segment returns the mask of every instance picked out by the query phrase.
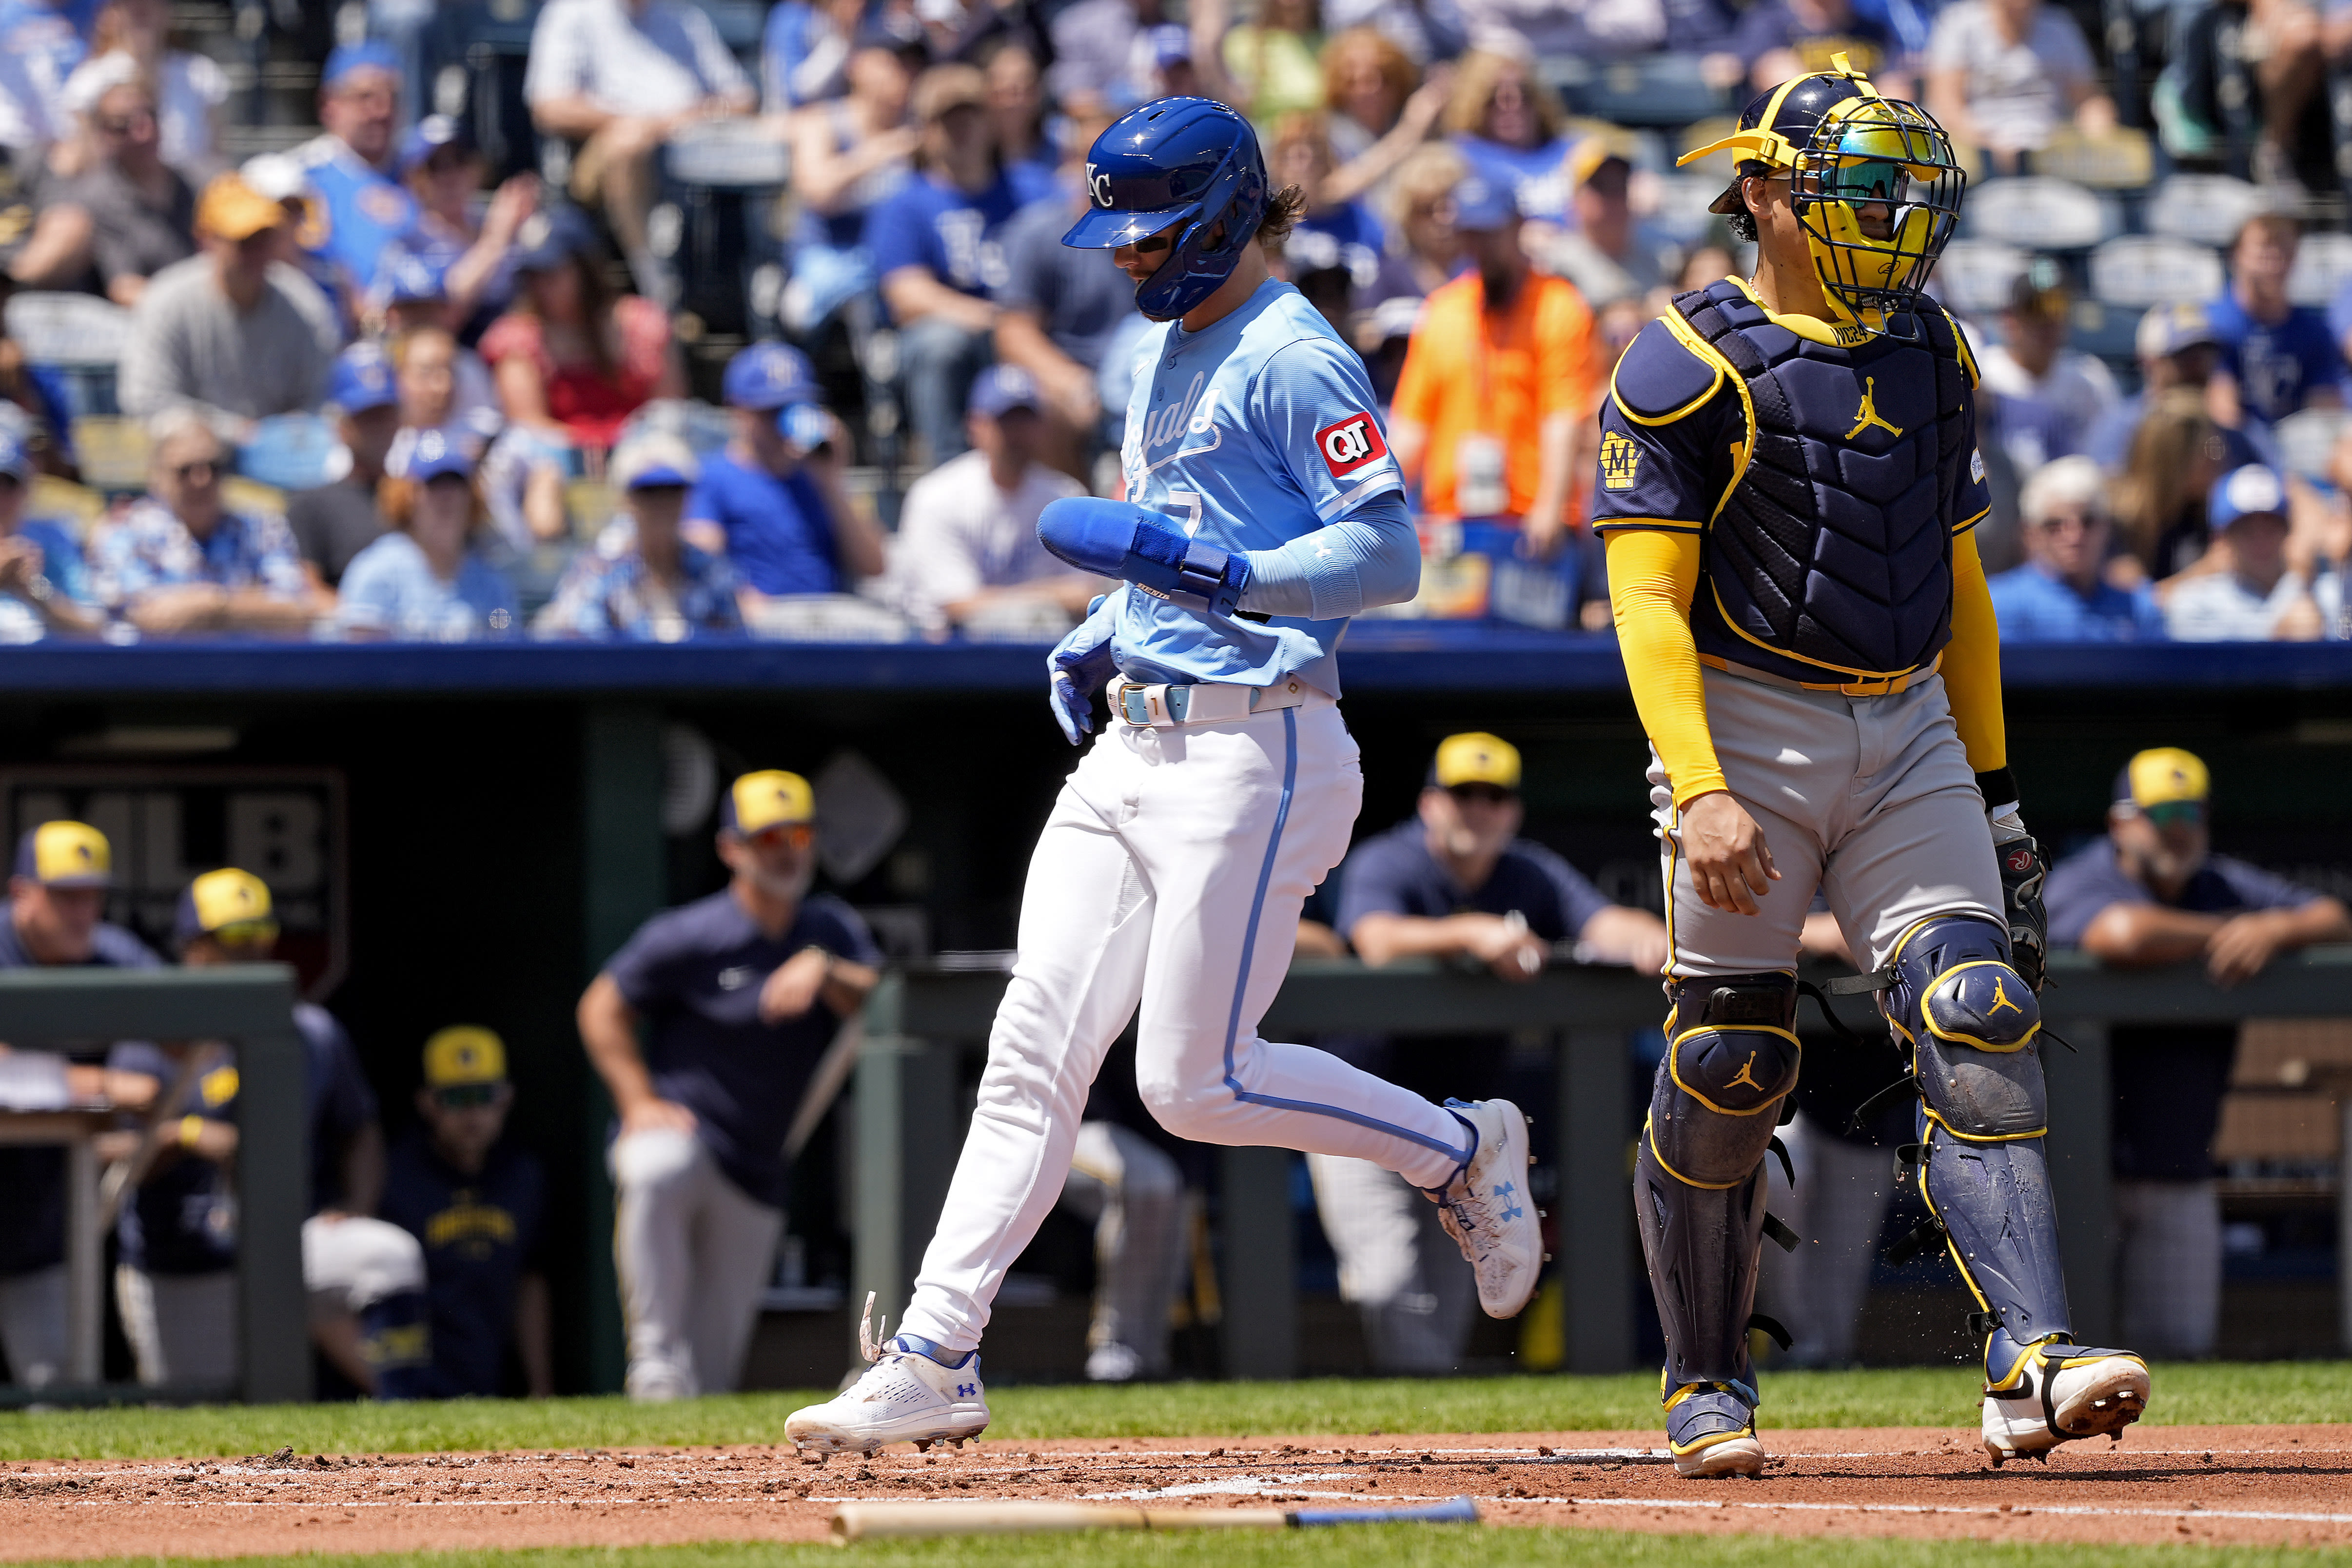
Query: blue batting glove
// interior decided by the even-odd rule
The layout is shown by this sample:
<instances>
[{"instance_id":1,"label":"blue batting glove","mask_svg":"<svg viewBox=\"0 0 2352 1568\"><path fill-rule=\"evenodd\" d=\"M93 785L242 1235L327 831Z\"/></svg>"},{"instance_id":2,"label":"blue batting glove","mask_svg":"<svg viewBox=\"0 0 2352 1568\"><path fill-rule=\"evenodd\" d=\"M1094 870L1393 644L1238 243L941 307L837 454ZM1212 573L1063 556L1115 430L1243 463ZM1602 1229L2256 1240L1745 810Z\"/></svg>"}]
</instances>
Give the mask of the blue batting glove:
<instances>
[{"instance_id":1,"label":"blue batting glove","mask_svg":"<svg viewBox=\"0 0 2352 1568\"><path fill-rule=\"evenodd\" d=\"M1098 613L1103 599L1096 600L1097 610L1062 639L1048 656L1049 700L1055 718L1071 746L1082 745L1084 735L1093 731L1093 697L1115 671L1110 616Z\"/></svg>"},{"instance_id":2,"label":"blue batting glove","mask_svg":"<svg viewBox=\"0 0 2352 1568\"><path fill-rule=\"evenodd\" d=\"M1057 500L1045 508L1038 523L1039 542L1058 559L1089 573L1123 578L1148 592L1182 607L1228 617L1234 614L1249 579L1250 567L1244 553L1224 552L1188 537L1162 515L1126 502L1084 497Z\"/></svg>"}]
</instances>

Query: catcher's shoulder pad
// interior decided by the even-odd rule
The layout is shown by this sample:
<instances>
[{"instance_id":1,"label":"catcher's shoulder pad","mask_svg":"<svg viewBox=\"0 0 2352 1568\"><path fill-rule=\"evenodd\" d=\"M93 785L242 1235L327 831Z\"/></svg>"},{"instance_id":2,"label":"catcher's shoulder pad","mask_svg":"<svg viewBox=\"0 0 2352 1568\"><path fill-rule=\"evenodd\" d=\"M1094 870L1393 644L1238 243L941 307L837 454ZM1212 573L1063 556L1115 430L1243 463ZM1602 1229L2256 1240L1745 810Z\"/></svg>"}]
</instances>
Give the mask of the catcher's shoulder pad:
<instances>
[{"instance_id":1,"label":"catcher's shoulder pad","mask_svg":"<svg viewBox=\"0 0 2352 1568\"><path fill-rule=\"evenodd\" d=\"M1668 424L1693 412L1706 402L1721 384L1725 370L1712 356L1697 352L1662 318L1648 322L1622 357L1612 376L1612 393L1621 410L1642 424Z\"/></svg>"}]
</instances>

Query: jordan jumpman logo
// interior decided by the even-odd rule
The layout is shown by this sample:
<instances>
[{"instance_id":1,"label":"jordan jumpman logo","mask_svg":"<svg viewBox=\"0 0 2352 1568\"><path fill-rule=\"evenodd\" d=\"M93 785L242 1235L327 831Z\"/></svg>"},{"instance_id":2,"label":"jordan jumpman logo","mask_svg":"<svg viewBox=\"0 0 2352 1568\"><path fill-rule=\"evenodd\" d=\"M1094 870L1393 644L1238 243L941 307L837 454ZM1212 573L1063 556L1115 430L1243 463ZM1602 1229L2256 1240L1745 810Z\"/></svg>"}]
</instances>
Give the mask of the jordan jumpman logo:
<instances>
[{"instance_id":1,"label":"jordan jumpman logo","mask_svg":"<svg viewBox=\"0 0 2352 1568\"><path fill-rule=\"evenodd\" d=\"M1874 407L1874 377L1866 378L1864 395L1861 402L1856 423L1845 435L1845 439L1852 440L1864 430L1874 426L1900 438L1904 432L1901 428L1893 426L1879 416Z\"/></svg>"},{"instance_id":2,"label":"jordan jumpman logo","mask_svg":"<svg viewBox=\"0 0 2352 1568\"><path fill-rule=\"evenodd\" d=\"M1758 1053L1752 1049L1749 1056L1737 1075L1726 1084L1726 1088L1745 1086L1756 1089L1760 1092L1762 1085L1752 1078L1752 1066Z\"/></svg>"}]
</instances>

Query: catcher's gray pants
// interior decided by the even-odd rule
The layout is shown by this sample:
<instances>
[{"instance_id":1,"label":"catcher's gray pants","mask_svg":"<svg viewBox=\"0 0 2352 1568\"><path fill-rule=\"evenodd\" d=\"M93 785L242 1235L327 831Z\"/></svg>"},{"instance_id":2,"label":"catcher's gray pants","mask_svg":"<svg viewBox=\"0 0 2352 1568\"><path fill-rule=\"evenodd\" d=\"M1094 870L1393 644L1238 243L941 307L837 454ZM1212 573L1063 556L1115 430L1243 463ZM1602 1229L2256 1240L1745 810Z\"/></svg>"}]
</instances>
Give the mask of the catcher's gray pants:
<instances>
[{"instance_id":1,"label":"catcher's gray pants","mask_svg":"<svg viewBox=\"0 0 2352 1568\"><path fill-rule=\"evenodd\" d=\"M1183 1179L1175 1161L1141 1135L1114 1123L1088 1121L1080 1129L1061 1199L1062 1205L1094 1222L1097 1282L1087 1343L1093 1350L1115 1343L1137 1353L1145 1375L1162 1375L1168 1370L1171 1310L1181 1283L1185 1255Z\"/></svg>"},{"instance_id":2,"label":"catcher's gray pants","mask_svg":"<svg viewBox=\"0 0 2352 1568\"><path fill-rule=\"evenodd\" d=\"M782 1227L782 1211L756 1202L728 1179L694 1133L657 1128L617 1139L608 1158L616 1186L614 1253L625 1318L628 1355L625 1391L636 1400L660 1400L732 1391L736 1387Z\"/></svg>"},{"instance_id":3,"label":"catcher's gray pants","mask_svg":"<svg viewBox=\"0 0 2352 1568\"><path fill-rule=\"evenodd\" d=\"M2221 1290L2222 1245L2220 1208L2215 1184L2209 1181L2151 1181L2117 1179L2113 1186L2122 1245L2117 1295L2124 1342L2149 1357L2199 1358L2210 1354L2216 1342Z\"/></svg>"},{"instance_id":4,"label":"catcher's gray pants","mask_svg":"<svg viewBox=\"0 0 2352 1568\"><path fill-rule=\"evenodd\" d=\"M1654 752L1648 776L1666 861L1667 918L1674 944L1668 975L1732 974L1791 970L1802 924L1817 886L1865 969L1882 966L1906 929L1929 916L1974 914L2007 929L2000 886L1983 803L1953 722L1940 675L1892 696L1859 697L1780 688L1711 668L1702 671L1709 727L1731 795L1755 817L1782 879L1769 884L1756 916L1714 910L1699 900L1680 848L1671 787Z\"/></svg>"},{"instance_id":5,"label":"catcher's gray pants","mask_svg":"<svg viewBox=\"0 0 2352 1568\"><path fill-rule=\"evenodd\" d=\"M5 1351L11 1377L19 1385L40 1387L63 1375L68 1352L68 1276L65 1265L60 1264L16 1275L0 1276L0 1351Z\"/></svg>"},{"instance_id":6,"label":"catcher's gray pants","mask_svg":"<svg viewBox=\"0 0 2352 1568\"><path fill-rule=\"evenodd\" d=\"M1759 1295L1764 1310L1789 1329L1794 1342L1785 1360L1797 1366L1842 1367L1853 1363L1856 1322L1867 1293L1877 1240L1893 1191L1894 1155L1885 1149L1850 1143L1831 1136L1801 1114L1780 1133L1798 1178L1792 1192L1777 1161L1766 1161L1772 1211L1783 1216L1801 1239L1794 1254L1782 1254L1778 1247L1763 1248Z\"/></svg>"},{"instance_id":7,"label":"catcher's gray pants","mask_svg":"<svg viewBox=\"0 0 2352 1568\"><path fill-rule=\"evenodd\" d=\"M140 1383L149 1386L173 1384L226 1384L234 1382L238 1373L237 1274L232 1268L195 1275L160 1275L122 1265L116 1269L117 1299L125 1333L132 1350Z\"/></svg>"},{"instance_id":8,"label":"catcher's gray pants","mask_svg":"<svg viewBox=\"0 0 2352 1568\"><path fill-rule=\"evenodd\" d=\"M1402 1178L1368 1161L1311 1153L1307 1158L1321 1224L1338 1258L1340 1296L1360 1310L1372 1365L1378 1372L1440 1373L1458 1367L1477 1293L1475 1274L1439 1222L1439 1207Z\"/></svg>"}]
</instances>

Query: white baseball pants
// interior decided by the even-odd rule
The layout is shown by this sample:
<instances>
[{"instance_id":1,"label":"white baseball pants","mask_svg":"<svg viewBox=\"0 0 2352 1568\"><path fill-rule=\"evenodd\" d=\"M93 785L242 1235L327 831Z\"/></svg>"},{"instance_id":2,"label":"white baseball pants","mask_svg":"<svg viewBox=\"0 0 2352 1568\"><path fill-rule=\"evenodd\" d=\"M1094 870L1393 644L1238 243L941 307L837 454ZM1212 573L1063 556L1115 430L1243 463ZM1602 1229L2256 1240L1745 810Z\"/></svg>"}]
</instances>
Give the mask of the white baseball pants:
<instances>
[{"instance_id":1,"label":"white baseball pants","mask_svg":"<svg viewBox=\"0 0 2352 1568\"><path fill-rule=\"evenodd\" d=\"M238 1280L234 1268L193 1275L152 1274L128 1266L118 1266L115 1275L118 1307L135 1361L139 1382L147 1386L233 1384L239 1373Z\"/></svg>"},{"instance_id":2,"label":"white baseball pants","mask_svg":"<svg viewBox=\"0 0 2352 1568\"><path fill-rule=\"evenodd\" d=\"M1364 1161L1311 1153L1307 1158L1321 1225L1338 1259L1339 1295L1359 1310L1373 1371L1393 1373L1436 1374L1458 1371L1477 1299L1475 1273L1440 1224L1440 1211L1397 1176Z\"/></svg>"},{"instance_id":3,"label":"white baseball pants","mask_svg":"<svg viewBox=\"0 0 2352 1568\"><path fill-rule=\"evenodd\" d=\"M1090 1351L1116 1344L1136 1352L1145 1375L1162 1375L1169 1369L1171 1313L1182 1280L1186 1254L1184 1181L1176 1162L1139 1133L1108 1121L1090 1121L1081 1126L1060 1205L1094 1222L1097 1281L1087 1342Z\"/></svg>"},{"instance_id":4,"label":"white baseball pants","mask_svg":"<svg viewBox=\"0 0 2352 1568\"><path fill-rule=\"evenodd\" d=\"M2212 1181L2157 1181L2117 1178L2114 1184L2115 1209L2121 1235L2116 1297L2124 1341L2150 1356L2191 1359L2210 1356L2217 1340L2223 1273L2222 1227L2217 1188Z\"/></svg>"},{"instance_id":5,"label":"white baseball pants","mask_svg":"<svg viewBox=\"0 0 2352 1568\"><path fill-rule=\"evenodd\" d=\"M656 1401L732 1392L737 1386L783 1224L782 1211L755 1201L727 1177L692 1132L656 1128L616 1139L607 1159L616 1187L614 1256L625 1312L627 1350L626 1391L634 1399Z\"/></svg>"},{"instance_id":6,"label":"white baseball pants","mask_svg":"<svg viewBox=\"0 0 2352 1568\"><path fill-rule=\"evenodd\" d=\"M1284 979L1304 898L1343 857L1362 795L1358 750L1328 699L1228 722L1153 730L1111 721L1063 786L1033 857L1021 913L1018 961L996 1017L974 1118L902 1327L957 1354L977 1347L1001 1279L1062 1194L1089 1090L1108 1047L1139 1008L1137 1060L1140 1098L1162 1125L1181 1137L1223 1145L1266 1145L1368 1159L1424 1188L1444 1184L1465 1158L1471 1137L1453 1113L1318 1049L1261 1040L1255 1028Z\"/></svg>"}]
</instances>

